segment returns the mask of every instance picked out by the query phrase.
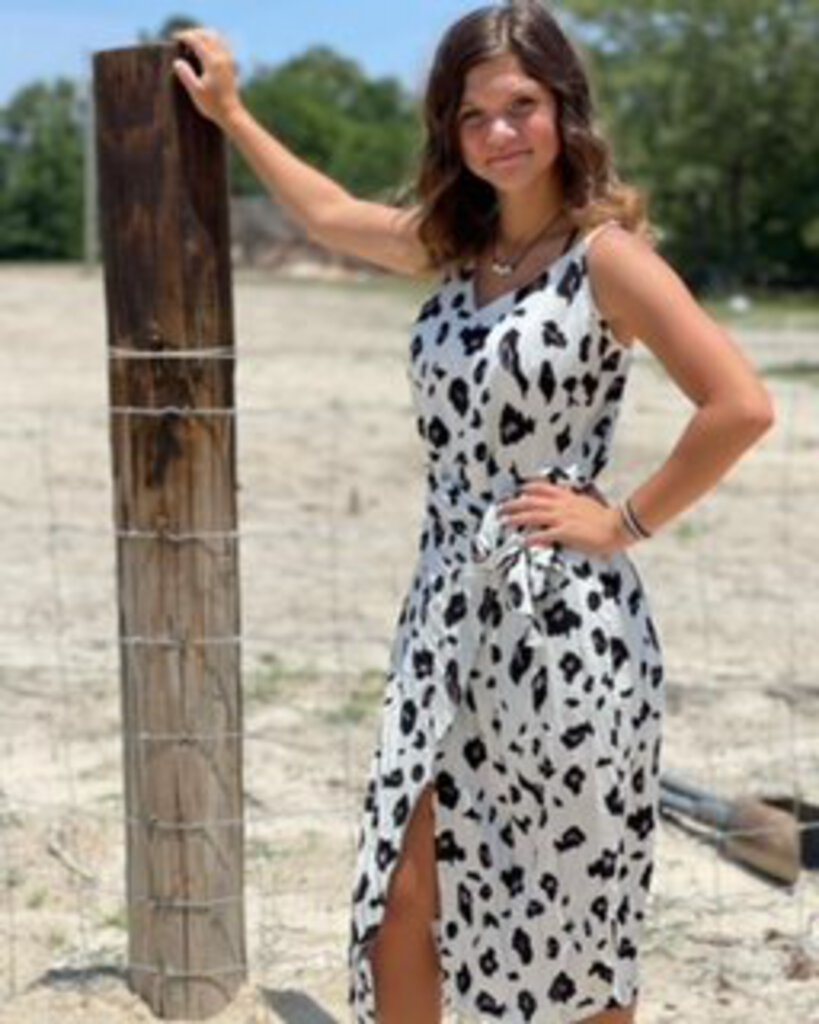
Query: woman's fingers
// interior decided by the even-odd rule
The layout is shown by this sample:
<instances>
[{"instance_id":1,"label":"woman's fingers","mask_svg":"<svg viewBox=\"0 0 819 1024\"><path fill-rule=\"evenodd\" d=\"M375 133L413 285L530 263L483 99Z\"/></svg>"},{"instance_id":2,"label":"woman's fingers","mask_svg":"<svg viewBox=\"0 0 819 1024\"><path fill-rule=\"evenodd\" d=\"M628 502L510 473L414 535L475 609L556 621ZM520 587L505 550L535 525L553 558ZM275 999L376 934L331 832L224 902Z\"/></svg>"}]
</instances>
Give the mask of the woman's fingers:
<instances>
[{"instance_id":1,"label":"woman's fingers","mask_svg":"<svg viewBox=\"0 0 819 1024\"><path fill-rule=\"evenodd\" d=\"M221 56L227 60L231 59L230 51L217 33L207 29L192 29L181 31L173 35L176 40L188 46L200 61L204 70L209 69L213 62Z\"/></svg>"},{"instance_id":2,"label":"woman's fingers","mask_svg":"<svg viewBox=\"0 0 819 1024\"><path fill-rule=\"evenodd\" d=\"M184 30L174 34L174 38L188 46L199 58L203 60L210 49L207 41L198 30Z\"/></svg>"},{"instance_id":3,"label":"woman's fingers","mask_svg":"<svg viewBox=\"0 0 819 1024\"><path fill-rule=\"evenodd\" d=\"M176 76L189 91L200 89L202 87L198 75L190 66L187 60L183 60L182 57L177 57L173 64L173 69L176 74Z\"/></svg>"},{"instance_id":4,"label":"woman's fingers","mask_svg":"<svg viewBox=\"0 0 819 1024\"><path fill-rule=\"evenodd\" d=\"M525 546L532 547L549 547L561 541L561 536L560 531L556 528L550 529L543 529L527 534L522 542Z\"/></svg>"},{"instance_id":5,"label":"woman's fingers","mask_svg":"<svg viewBox=\"0 0 819 1024\"><path fill-rule=\"evenodd\" d=\"M551 524L554 519L554 513L543 509L540 509L529 512L524 512L502 517L502 520L506 525L514 527L532 527L545 526Z\"/></svg>"},{"instance_id":6,"label":"woman's fingers","mask_svg":"<svg viewBox=\"0 0 819 1024\"><path fill-rule=\"evenodd\" d=\"M518 504L525 503L540 502L544 500L559 500L572 497L576 492L568 488L546 482L546 481L528 481L523 484L515 497L509 498L501 502L501 507L513 507Z\"/></svg>"},{"instance_id":7,"label":"woman's fingers","mask_svg":"<svg viewBox=\"0 0 819 1024\"><path fill-rule=\"evenodd\" d=\"M173 63L173 69L201 113L219 124L223 123L229 113L239 104L236 67L229 49L215 31L209 29L199 28L182 30L173 35L176 40L190 49L201 66L199 73L185 57L178 57Z\"/></svg>"},{"instance_id":8,"label":"woman's fingers","mask_svg":"<svg viewBox=\"0 0 819 1024\"><path fill-rule=\"evenodd\" d=\"M522 497L508 500L503 503L499 516L503 525L522 530L527 543L532 542L536 545L565 541L571 536L597 532L601 510L599 503L590 498L573 494L567 496L565 492L551 497Z\"/></svg>"},{"instance_id":9,"label":"woman's fingers","mask_svg":"<svg viewBox=\"0 0 819 1024\"><path fill-rule=\"evenodd\" d=\"M503 525L522 530L522 542L529 547L547 547L557 543L571 544L593 552L603 551L608 543L609 526L602 518L611 512L595 497L543 481L533 481L523 486L517 496L500 502L499 518Z\"/></svg>"},{"instance_id":10,"label":"woman's fingers","mask_svg":"<svg viewBox=\"0 0 819 1024\"><path fill-rule=\"evenodd\" d=\"M558 496L549 495L545 496L533 495L529 494L513 498L506 499L500 503L500 508L504 511L517 511L540 507L545 504L554 504Z\"/></svg>"},{"instance_id":11,"label":"woman's fingers","mask_svg":"<svg viewBox=\"0 0 819 1024\"><path fill-rule=\"evenodd\" d=\"M549 516L553 515L558 506L558 502L553 499L524 497L507 500L501 505L500 515L502 521L512 524L521 524L528 525L541 521L544 515Z\"/></svg>"},{"instance_id":12,"label":"woman's fingers","mask_svg":"<svg viewBox=\"0 0 819 1024\"><path fill-rule=\"evenodd\" d=\"M189 62L183 59L178 59L173 62L173 69L177 76L193 98L202 92L202 84L200 79Z\"/></svg>"},{"instance_id":13,"label":"woman's fingers","mask_svg":"<svg viewBox=\"0 0 819 1024\"><path fill-rule=\"evenodd\" d=\"M184 33L177 33L176 37L189 48L200 62L201 68L201 75L196 72L192 64L182 56L174 60L173 67L192 95L194 91L201 93L202 89L202 79L208 69L209 59L209 54L203 42L200 38L193 37L190 30Z\"/></svg>"}]
</instances>

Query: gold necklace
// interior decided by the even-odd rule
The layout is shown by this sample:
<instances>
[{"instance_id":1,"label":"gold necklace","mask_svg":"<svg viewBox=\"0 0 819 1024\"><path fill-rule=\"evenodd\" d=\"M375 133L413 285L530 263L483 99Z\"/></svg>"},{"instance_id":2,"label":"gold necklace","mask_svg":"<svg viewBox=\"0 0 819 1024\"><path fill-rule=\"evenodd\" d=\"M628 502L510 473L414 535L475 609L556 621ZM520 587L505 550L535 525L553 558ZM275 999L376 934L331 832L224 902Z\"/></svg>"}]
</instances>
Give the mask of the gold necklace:
<instances>
[{"instance_id":1,"label":"gold necklace","mask_svg":"<svg viewBox=\"0 0 819 1024\"><path fill-rule=\"evenodd\" d=\"M508 277L512 275L539 243L549 237L549 233L556 222L560 219L564 212L562 206L554 216L550 218L544 228L535 237L531 242L527 243L518 255L510 259L505 260L498 256L496 241L493 250L492 259L490 264L492 272L501 277Z\"/></svg>"}]
</instances>

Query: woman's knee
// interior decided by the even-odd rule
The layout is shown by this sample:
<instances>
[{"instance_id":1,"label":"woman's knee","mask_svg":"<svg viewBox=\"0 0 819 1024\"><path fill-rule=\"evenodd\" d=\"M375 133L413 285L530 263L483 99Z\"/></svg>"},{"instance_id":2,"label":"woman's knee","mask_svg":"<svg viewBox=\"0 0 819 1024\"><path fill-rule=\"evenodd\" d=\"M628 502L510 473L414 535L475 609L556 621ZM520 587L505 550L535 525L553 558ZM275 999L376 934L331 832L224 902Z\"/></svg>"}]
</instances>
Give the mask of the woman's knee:
<instances>
[{"instance_id":1,"label":"woman's knee","mask_svg":"<svg viewBox=\"0 0 819 1024\"><path fill-rule=\"evenodd\" d=\"M439 913L439 905L435 851L435 824L431 790L428 786L419 798L408 826L402 851L393 872L389 888L386 912L387 919L404 921L415 920L426 923Z\"/></svg>"},{"instance_id":2,"label":"woman's knee","mask_svg":"<svg viewBox=\"0 0 819 1024\"><path fill-rule=\"evenodd\" d=\"M387 922L428 921L435 913L435 898L426 872L420 869L412 858L406 858L395 870L389 894L385 917Z\"/></svg>"},{"instance_id":3,"label":"woman's knee","mask_svg":"<svg viewBox=\"0 0 819 1024\"><path fill-rule=\"evenodd\" d=\"M634 1024L636 1017L637 1002L635 999L630 1005L602 1012L583 1019L579 1024Z\"/></svg>"}]
</instances>

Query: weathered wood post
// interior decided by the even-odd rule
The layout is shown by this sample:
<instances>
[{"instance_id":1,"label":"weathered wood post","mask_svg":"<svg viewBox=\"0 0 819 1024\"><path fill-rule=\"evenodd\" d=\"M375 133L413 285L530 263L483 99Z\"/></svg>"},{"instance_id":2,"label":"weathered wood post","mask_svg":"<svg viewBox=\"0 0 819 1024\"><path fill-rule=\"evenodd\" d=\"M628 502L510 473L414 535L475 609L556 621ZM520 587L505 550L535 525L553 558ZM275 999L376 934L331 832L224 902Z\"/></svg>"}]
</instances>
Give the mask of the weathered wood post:
<instances>
[{"instance_id":1,"label":"weathered wood post","mask_svg":"<svg viewBox=\"0 0 819 1024\"><path fill-rule=\"evenodd\" d=\"M160 1018L204 1019L225 1008L246 976L243 886L243 828L238 566L236 501L233 333L225 149L220 132L198 114L171 73L178 47L167 45L101 52L94 59L101 235L108 320L114 508L118 570L124 752L130 985Z\"/></svg>"}]
</instances>

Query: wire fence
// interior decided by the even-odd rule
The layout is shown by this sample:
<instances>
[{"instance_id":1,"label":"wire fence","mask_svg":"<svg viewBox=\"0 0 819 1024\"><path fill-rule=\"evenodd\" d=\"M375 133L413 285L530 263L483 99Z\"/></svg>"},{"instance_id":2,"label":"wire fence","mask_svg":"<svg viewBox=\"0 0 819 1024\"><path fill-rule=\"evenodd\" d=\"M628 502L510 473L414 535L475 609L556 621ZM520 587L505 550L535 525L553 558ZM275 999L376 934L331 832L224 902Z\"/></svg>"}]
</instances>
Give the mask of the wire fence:
<instances>
[{"instance_id":1,"label":"wire fence","mask_svg":"<svg viewBox=\"0 0 819 1024\"><path fill-rule=\"evenodd\" d=\"M193 638L187 643L240 645L243 671L249 987L224 1020L347 1021L345 955L356 836L392 630L415 556L421 510L422 464L403 366L416 296L381 287L314 285L238 279L238 358L239 532L243 622L241 637ZM120 693L106 383L100 280L69 269L4 269L2 327L0 537L3 571L0 683L0 1020L67 1019L81 1005L84 1021L148 1020L124 984L127 954ZM739 326L736 333L770 382L780 414L775 430L711 497L635 554L655 611L668 666L664 764L676 773L726 797L787 795L819 803L819 517L815 516L819 443L819 374L812 335L782 326L775 330ZM703 833L662 820L644 964L644 1023L819 1020L819 874L804 871L794 887L778 887L723 857ZM690 410L647 353L638 353L607 490L624 494L648 475L671 448ZM178 543L221 544L225 537L165 537Z\"/></svg>"}]
</instances>

